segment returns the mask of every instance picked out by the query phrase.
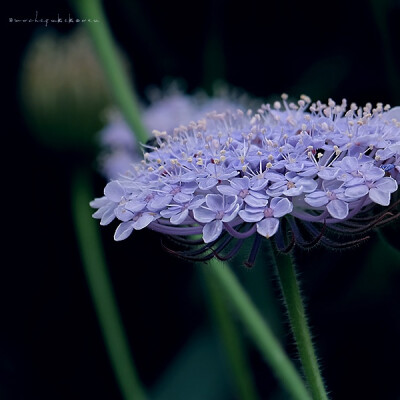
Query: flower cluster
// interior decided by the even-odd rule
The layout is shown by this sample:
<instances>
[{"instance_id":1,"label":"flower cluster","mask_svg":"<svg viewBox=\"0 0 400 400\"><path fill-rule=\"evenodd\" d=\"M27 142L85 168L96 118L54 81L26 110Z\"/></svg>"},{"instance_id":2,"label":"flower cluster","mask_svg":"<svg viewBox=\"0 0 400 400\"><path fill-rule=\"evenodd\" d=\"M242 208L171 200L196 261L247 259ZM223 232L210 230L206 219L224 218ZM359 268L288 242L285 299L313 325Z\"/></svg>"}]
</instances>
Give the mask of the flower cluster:
<instances>
[{"instance_id":1,"label":"flower cluster","mask_svg":"<svg viewBox=\"0 0 400 400\"><path fill-rule=\"evenodd\" d=\"M143 124L148 131L161 130L171 134L176 126L186 125L201 118L206 114L213 111L224 112L229 109L234 109L250 105L251 101L247 96L236 91L232 88L219 88L211 98L201 92L192 95L186 94L174 82L164 92L154 87L149 94L150 104L142 109ZM114 179L129 170L132 164L140 161L136 140L130 128L119 113L111 111L108 116L108 123L99 133L100 145L102 150L99 158L100 170L107 179Z\"/></svg>"},{"instance_id":2,"label":"flower cluster","mask_svg":"<svg viewBox=\"0 0 400 400\"><path fill-rule=\"evenodd\" d=\"M281 101L263 105L255 112L242 110L209 113L203 119L175 128L172 132L154 131L157 145L147 147L142 161L131 168L126 174L108 183L101 198L95 199L90 205L98 210L92 215L104 226L117 218L120 222L115 234L115 240L124 240L135 230L147 228L172 236L201 235L204 243L210 247L219 239L227 241L231 238L242 240L252 235L269 238L280 233L284 217L289 221L294 237L299 230L295 221L302 221L314 236L318 236L314 223L319 222L329 227L358 226L354 220L374 205L389 206L393 192L397 192L400 175L400 107L391 108L380 103L374 107L370 104L360 107L353 103L348 108L345 99L339 105L329 98L328 104L314 103L304 94L297 103L289 102L284 93Z\"/></svg>"}]
</instances>

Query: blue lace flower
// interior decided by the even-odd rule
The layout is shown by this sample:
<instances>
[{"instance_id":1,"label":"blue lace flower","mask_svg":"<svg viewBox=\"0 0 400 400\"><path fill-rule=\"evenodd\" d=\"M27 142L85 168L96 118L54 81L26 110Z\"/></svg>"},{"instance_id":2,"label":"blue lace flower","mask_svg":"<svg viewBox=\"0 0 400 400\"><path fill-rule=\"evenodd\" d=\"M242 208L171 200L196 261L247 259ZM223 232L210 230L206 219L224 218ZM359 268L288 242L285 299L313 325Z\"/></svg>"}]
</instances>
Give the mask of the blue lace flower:
<instances>
[{"instance_id":1,"label":"blue lace flower","mask_svg":"<svg viewBox=\"0 0 400 400\"><path fill-rule=\"evenodd\" d=\"M251 110L231 110L207 113L204 117L185 125L178 124L173 130L154 130L155 143L144 146L144 159L130 167L129 171L108 183L103 197L92 202L91 206L98 210L92 215L104 225L117 218L121 223L114 238L121 241L132 232L146 227L186 243L182 236L201 235L203 248L178 254L194 258L202 254L205 259L215 256L224 257L221 252L227 248L227 257L235 255L245 238L255 235L253 258L261 237L274 238L278 249L285 251L295 244L307 248L319 243L333 247L353 244L365 238L365 232L398 217L398 185L400 175L400 108L391 109L379 103L373 108L370 103L361 108L352 103L348 109L346 99L339 104L330 99L326 105L318 101L314 103L304 95L296 103L288 102L287 95L282 95L282 101L263 105L255 112ZM351 235L351 240L337 240L338 235Z\"/></svg>"}]
</instances>

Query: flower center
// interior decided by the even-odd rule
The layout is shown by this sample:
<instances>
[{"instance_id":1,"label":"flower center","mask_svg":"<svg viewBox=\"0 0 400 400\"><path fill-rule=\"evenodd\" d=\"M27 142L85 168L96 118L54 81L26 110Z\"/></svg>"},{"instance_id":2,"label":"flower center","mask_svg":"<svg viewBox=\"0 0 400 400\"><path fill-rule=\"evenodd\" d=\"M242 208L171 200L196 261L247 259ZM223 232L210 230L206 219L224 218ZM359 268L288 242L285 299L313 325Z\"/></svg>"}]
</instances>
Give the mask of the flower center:
<instances>
[{"instance_id":1,"label":"flower center","mask_svg":"<svg viewBox=\"0 0 400 400\"><path fill-rule=\"evenodd\" d=\"M239 192L238 196L242 198L244 198L249 194L249 190L247 189L243 189Z\"/></svg>"},{"instance_id":2,"label":"flower center","mask_svg":"<svg viewBox=\"0 0 400 400\"><path fill-rule=\"evenodd\" d=\"M294 182L290 181L288 181L287 186L288 189L294 188L296 187Z\"/></svg>"},{"instance_id":3,"label":"flower center","mask_svg":"<svg viewBox=\"0 0 400 400\"><path fill-rule=\"evenodd\" d=\"M264 215L267 219L268 218L273 216L273 209L268 207L267 208L266 207L264 211Z\"/></svg>"},{"instance_id":4,"label":"flower center","mask_svg":"<svg viewBox=\"0 0 400 400\"><path fill-rule=\"evenodd\" d=\"M222 209L220 212L219 210L216 214L215 218L216 220L220 220L222 219L224 215L224 211Z\"/></svg>"},{"instance_id":5,"label":"flower center","mask_svg":"<svg viewBox=\"0 0 400 400\"><path fill-rule=\"evenodd\" d=\"M328 198L330 199L328 200L335 200L336 198L336 194L332 192L329 191L326 193Z\"/></svg>"},{"instance_id":6,"label":"flower center","mask_svg":"<svg viewBox=\"0 0 400 400\"><path fill-rule=\"evenodd\" d=\"M181 191L181 189L178 185L177 187L173 188L170 193L171 195L175 195Z\"/></svg>"},{"instance_id":7,"label":"flower center","mask_svg":"<svg viewBox=\"0 0 400 400\"><path fill-rule=\"evenodd\" d=\"M154 198L154 194L148 194L145 198L145 202L148 202Z\"/></svg>"}]
</instances>

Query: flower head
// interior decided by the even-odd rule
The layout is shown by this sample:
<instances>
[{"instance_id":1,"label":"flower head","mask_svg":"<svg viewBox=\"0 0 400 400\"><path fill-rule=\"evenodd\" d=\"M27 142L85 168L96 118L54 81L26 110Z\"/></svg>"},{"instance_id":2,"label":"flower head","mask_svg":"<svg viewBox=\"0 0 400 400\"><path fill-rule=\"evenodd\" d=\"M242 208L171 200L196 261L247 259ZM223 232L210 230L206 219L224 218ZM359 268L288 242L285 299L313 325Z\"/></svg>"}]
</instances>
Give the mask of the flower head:
<instances>
[{"instance_id":1,"label":"flower head","mask_svg":"<svg viewBox=\"0 0 400 400\"><path fill-rule=\"evenodd\" d=\"M296 103L287 103L287 95L282 95L282 102L263 105L255 112L242 110L210 113L204 118L176 128L172 132L155 131L156 145L148 147L143 160L132 167L130 173L111 182L106 187L104 197L91 203L92 207L98 208L94 216L106 224L114 217L122 221L114 239L123 240L133 231L146 227L171 236L202 235L205 250L217 255L234 237L240 242L253 234L269 238L274 237L279 250L289 249L282 228L287 224L291 233L292 241L304 247L313 245L318 241L330 246L341 245L322 232L327 226L331 232L361 233L397 216L388 209L377 212L371 208L375 205L395 207L397 202L390 206L392 195L398 190L400 157L400 123L396 120L400 110L378 103L374 109L370 103L362 108L352 104L348 110L345 99L338 105L330 98L328 104L314 103L305 95ZM313 238L309 243L304 238L304 231ZM210 246L221 243L215 251Z\"/></svg>"}]
</instances>

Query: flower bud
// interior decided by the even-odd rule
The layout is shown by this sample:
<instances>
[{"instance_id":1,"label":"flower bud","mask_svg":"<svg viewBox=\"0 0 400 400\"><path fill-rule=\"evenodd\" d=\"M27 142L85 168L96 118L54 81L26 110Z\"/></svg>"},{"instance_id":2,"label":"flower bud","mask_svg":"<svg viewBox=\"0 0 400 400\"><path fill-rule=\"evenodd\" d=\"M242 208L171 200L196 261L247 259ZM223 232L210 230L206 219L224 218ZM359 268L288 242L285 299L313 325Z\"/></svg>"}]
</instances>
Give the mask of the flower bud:
<instances>
[{"instance_id":1,"label":"flower bud","mask_svg":"<svg viewBox=\"0 0 400 400\"><path fill-rule=\"evenodd\" d=\"M23 112L28 126L39 141L55 150L86 152L95 145L95 135L102 126L101 116L104 109L111 104L111 96L102 70L97 60L94 49L84 29L77 29L65 37L55 32L47 32L34 37L28 47L21 67L20 84L20 98Z\"/></svg>"}]
</instances>

